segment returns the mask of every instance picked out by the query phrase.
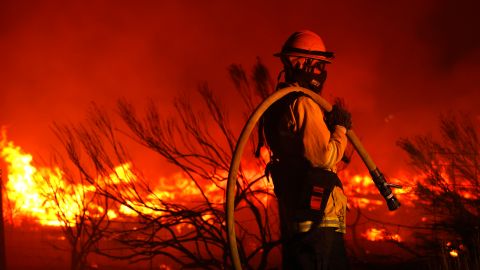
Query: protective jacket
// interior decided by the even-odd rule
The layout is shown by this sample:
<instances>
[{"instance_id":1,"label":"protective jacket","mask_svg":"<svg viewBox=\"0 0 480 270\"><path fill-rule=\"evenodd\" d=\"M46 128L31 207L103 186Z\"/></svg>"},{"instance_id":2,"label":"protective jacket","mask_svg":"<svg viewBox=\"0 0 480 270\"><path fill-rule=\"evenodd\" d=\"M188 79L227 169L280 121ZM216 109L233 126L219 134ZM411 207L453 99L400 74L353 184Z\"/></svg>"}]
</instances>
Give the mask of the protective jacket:
<instances>
[{"instance_id":1,"label":"protective jacket","mask_svg":"<svg viewBox=\"0 0 480 270\"><path fill-rule=\"evenodd\" d=\"M269 167L274 183L275 193L279 203L279 209L281 221L282 234L294 232L307 232L313 226L337 228L337 232L345 233L346 197L336 174L336 164L341 160L347 144L346 129L341 126L336 126L329 130L324 119L324 112L312 99L302 94L292 93L276 103L266 112L262 121L264 135L267 143L272 153L271 161ZM315 221L315 210L321 209L324 214L319 221ZM316 196L317 190L329 197L324 199L324 205L320 205L322 199ZM315 183L320 184L316 188ZM324 189L329 191L324 193Z\"/></svg>"}]
</instances>

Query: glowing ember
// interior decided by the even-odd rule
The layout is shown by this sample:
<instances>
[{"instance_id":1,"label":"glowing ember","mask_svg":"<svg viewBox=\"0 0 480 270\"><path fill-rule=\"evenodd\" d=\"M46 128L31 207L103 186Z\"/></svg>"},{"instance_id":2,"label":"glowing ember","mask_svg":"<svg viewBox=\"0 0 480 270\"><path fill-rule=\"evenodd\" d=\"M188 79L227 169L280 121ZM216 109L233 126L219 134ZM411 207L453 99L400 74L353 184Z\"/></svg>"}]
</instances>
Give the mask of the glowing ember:
<instances>
[{"instance_id":1,"label":"glowing ember","mask_svg":"<svg viewBox=\"0 0 480 270\"><path fill-rule=\"evenodd\" d=\"M401 237L397 234L392 234L385 230L386 229L381 229L371 228L361 235L370 241L393 241L400 242L402 241Z\"/></svg>"},{"instance_id":2,"label":"glowing ember","mask_svg":"<svg viewBox=\"0 0 480 270\"><path fill-rule=\"evenodd\" d=\"M450 256L453 257L458 257L458 251L454 249L452 249L449 253Z\"/></svg>"},{"instance_id":3,"label":"glowing ember","mask_svg":"<svg viewBox=\"0 0 480 270\"><path fill-rule=\"evenodd\" d=\"M458 245L458 246L453 244L453 243L449 241L445 245L449 255L452 257L458 257L461 250L464 251L465 249L464 245L462 244Z\"/></svg>"}]
</instances>

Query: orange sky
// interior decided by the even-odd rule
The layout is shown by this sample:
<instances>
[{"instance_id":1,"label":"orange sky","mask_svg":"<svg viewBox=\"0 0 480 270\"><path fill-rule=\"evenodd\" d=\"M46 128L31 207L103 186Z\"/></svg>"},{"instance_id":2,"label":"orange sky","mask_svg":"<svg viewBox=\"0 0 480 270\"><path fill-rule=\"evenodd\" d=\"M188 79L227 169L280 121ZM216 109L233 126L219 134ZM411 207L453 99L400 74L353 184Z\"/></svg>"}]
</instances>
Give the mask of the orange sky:
<instances>
[{"instance_id":1,"label":"orange sky","mask_svg":"<svg viewBox=\"0 0 480 270\"><path fill-rule=\"evenodd\" d=\"M480 20L476 13L480 10L479 1L424 0L420 1L315 1L243 1L170 1L86 1L11 1L2 0L0 5L0 124L8 128L9 137L28 151L47 156L50 146L56 142L50 128L53 121L75 122L83 118L91 101L113 110L117 98L126 97L141 106L149 96L157 101L166 111L170 111L172 98L182 92L194 91L199 82L208 81L216 93L228 104L234 104L236 99L226 71L228 64L238 63L250 69L258 55L275 76L280 68L279 61L272 56L292 31L309 28L322 36L328 48L336 53L337 59L330 67L325 92L325 97L342 96L352 111L355 129L374 159L387 172L399 169L399 149L394 144L399 136L409 136L434 130L438 115L449 110L471 111L480 123Z\"/></svg>"}]
</instances>

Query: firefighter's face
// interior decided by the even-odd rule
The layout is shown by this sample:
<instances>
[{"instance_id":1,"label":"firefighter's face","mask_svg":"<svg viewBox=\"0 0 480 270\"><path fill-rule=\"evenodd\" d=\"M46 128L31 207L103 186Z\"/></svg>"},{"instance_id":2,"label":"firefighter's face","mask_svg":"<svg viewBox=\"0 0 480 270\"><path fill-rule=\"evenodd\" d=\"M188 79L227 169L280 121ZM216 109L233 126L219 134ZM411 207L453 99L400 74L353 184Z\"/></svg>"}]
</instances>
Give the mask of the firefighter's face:
<instances>
[{"instance_id":1,"label":"firefighter's face","mask_svg":"<svg viewBox=\"0 0 480 270\"><path fill-rule=\"evenodd\" d=\"M298 83L302 87L310 89L318 93L320 93L323 87L327 74L325 67L326 62L324 61L311 58L293 56L285 56L281 58L284 65L284 69L285 73L284 77L286 82L293 83Z\"/></svg>"},{"instance_id":2,"label":"firefighter's face","mask_svg":"<svg viewBox=\"0 0 480 270\"><path fill-rule=\"evenodd\" d=\"M295 56L288 56L287 60L290 62L291 66L295 69L306 70L304 71L309 72L315 74L321 74L325 69L325 62L315 59L308 58Z\"/></svg>"}]
</instances>

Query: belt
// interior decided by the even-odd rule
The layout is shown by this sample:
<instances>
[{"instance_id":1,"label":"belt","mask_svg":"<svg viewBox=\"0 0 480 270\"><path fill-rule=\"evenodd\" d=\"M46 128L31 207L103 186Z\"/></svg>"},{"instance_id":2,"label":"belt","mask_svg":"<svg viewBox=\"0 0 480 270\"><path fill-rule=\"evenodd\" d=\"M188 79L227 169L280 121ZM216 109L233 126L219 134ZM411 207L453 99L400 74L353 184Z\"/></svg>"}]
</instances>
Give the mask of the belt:
<instances>
[{"instance_id":1,"label":"belt","mask_svg":"<svg viewBox=\"0 0 480 270\"><path fill-rule=\"evenodd\" d=\"M308 220L306 221L298 222L294 222L293 225L293 230L298 233L304 233L310 231L311 228L313 224L313 221ZM339 220L335 220L323 219L318 225L318 227L327 227L338 228L336 231L340 232L345 233L345 228L341 228L344 226L343 225L342 223L341 225Z\"/></svg>"}]
</instances>

